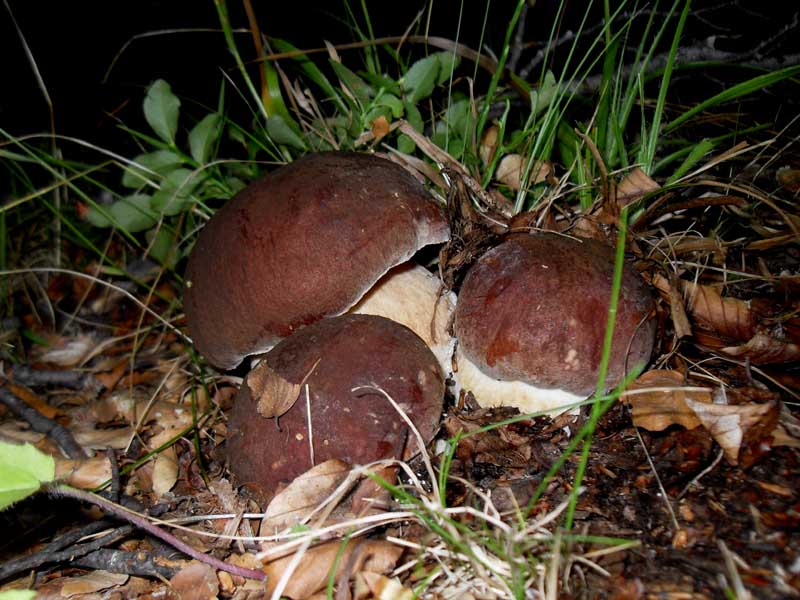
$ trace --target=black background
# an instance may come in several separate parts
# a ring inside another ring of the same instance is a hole
[[[13,135],[49,131],[49,110],[8,9],[27,42],[54,106],[56,131],[106,145],[119,138],[119,123],[142,129],[141,103],[146,85],[158,78],[165,78],[184,101],[183,112],[191,102],[215,106],[224,69],[237,79],[222,33],[177,33],[134,40],[120,57],[105,83],[102,78],[117,53],[137,34],[173,28],[220,28],[213,0],[76,0],[72,1],[5,0],[0,9],[0,128]],[[798,16],[792,3],[763,1],[757,2],[695,2],[685,39],[696,40],[717,34],[719,47],[749,47],[772,36]],[[252,0],[263,34],[287,39],[300,48],[320,47],[324,39],[336,44],[358,39],[348,26],[342,0],[322,2]],[[457,40],[477,49],[487,6],[486,0],[433,0],[429,33]],[[423,0],[366,0],[374,27],[374,36],[401,35],[430,3]],[[490,0],[483,42],[491,51],[499,51],[516,2],[509,0]],[[546,40],[559,2],[552,0],[539,0],[528,14],[525,40]],[[568,1],[563,28],[574,28],[591,2]],[[234,26],[248,26],[241,1],[227,0]],[[241,54],[248,60],[255,56],[250,35],[240,33],[237,38]],[[346,64],[357,69],[361,53],[343,54]],[[602,2],[596,2],[589,22],[598,22]],[[355,14],[361,15],[360,0],[350,1]]]

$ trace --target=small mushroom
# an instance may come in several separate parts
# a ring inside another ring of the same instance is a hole
[[[184,301],[189,330],[197,349],[213,364],[224,369],[234,368],[248,355],[264,352],[297,329],[325,317],[345,313],[391,268],[410,259],[421,247],[446,241],[450,232],[442,211],[420,183],[400,166],[376,156],[346,152],[309,154],[253,183],[224,205],[204,227],[190,256],[186,273],[187,285]]]
[[[615,259],[613,249],[598,241],[553,234],[515,234],[482,256],[469,271],[460,290],[455,315],[455,332],[458,340],[456,381],[461,389],[471,391],[481,406],[516,406],[523,412],[550,411],[585,398],[595,389],[601,360],[611,292]],[[655,321],[647,318],[654,309],[654,301],[648,286],[632,267],[624,265],[606,384],[610,386],[620,380],[626,371],[649,361],[655,338]]]
[[[258,391],[247,382],[241,386],[228,421],[227,457],[231,469],[238,481],[263,501],[271,497],[279,483],[290,481],[316,464],[335,458],[353,464],[363,464],[383,458],[406,458],[418,451],[417,444],[400,414],[380,392],[365,390],[353,391],[361,385],[383,389],[404,411],[427,442],[434,436],[442,411],[444,381],[435,357],[423,341],[405,326],[379,316],[350,314],[319,321],[300,330],[276,345],[247,377],[261,379],[265,369],[296,386],[299,397],[287,411],[277,418],[265,418],[259,411]]]

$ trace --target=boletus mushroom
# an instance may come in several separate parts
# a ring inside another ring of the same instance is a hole
[[[441,209],[420,183],[402,167],[380,157],[348,152],[327,152],[308,155],[278,169],[245,188],[217,212],[202,230],[187,264],[184,305],[190,334],[197,349],[215,366],[226,369],[235,367],[248,355],[264,352],[299,328],[325,317],[345,313],[391,268],[410,259],[421,247],[446,241],[450,231]]]
[[[386,458],[406,458],[419,450],[401,415],[379,391],[353,390],[363,385],[382,389],[402,408],[427,442],[433,437],[441,415],[445,382],[435,356],[423,341],[407,327],[385,318],[371,315],[348,314],[322,320],[301,329],[277,344],[250,373],[235,399],[228,423],[227,457],[231,469],[238,481],[261,500],[266,500],[275,492],[278,484],[292,480],[315,464],[334,458],[353,464],[363,464]],[[289,410],[276,418],[265,418],[260,410],[260,395],[266,391],[258,383],[275,376],[297,386],[298,397]]]
[[[456,381],[461,389],[471,391],[481,406],[516,406],[523,412],[551,411],[585,398],[595,389],[603,350],[615,261],[614,249],[600,242],[552,234],[514,234],[484,255],[470,268],[461,287],[455,313],[455,332],[458,340]],[[606,383],[609,387],[620,380],[626,371],[649,361],[655,337],[655,320],[647,318],[654,311],[654,300],[646,283],[630,265],[625,264],[623,274]]]

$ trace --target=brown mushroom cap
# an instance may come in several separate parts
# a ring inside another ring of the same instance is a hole
[[[257,410],[258,398],[253,398],[247,382],[241,386],[228,421],[227,455],[230,466],[239,483],[246,486],[263,500],[271,496],[279,482],[292,480],[312,466],[310,455],[310,432],[313,439],[315,464],[335,457],[352,464],[363,464],[380,459],[414,454],[418,449],[403,419],[382,394],[376,392],[352,391],[357,386],[378,386],[391,396],[404,410],[426,441],[432,438],[441,416],[444,390],[444,382],[436,358],[422,340],[405,326],[379,316],[350,314],[323,320],[304,328],[277,344],[253,371],[267,368],[291,383],[299,384],[307,377],[312,427],[309,433],[305,385],[293,406],[279,418],[264,418]]]
[[[251,184],[217,212],[203,229],[189,259],[186,273],[187,285],[184,302],[190,333],[198,350],[219,368],[233,368],[246,356],[266,350],[298,328],[327,316],[345,313],[387,270],[409,258],[423,246],[446,241],[450,231],[441,211],[421,184],[400,166],[379,157],[355,153],[333,152],[307,155]]]
[[[576,239],[554,234],[514,235],[488,252],[470,269],[461,288],[456,309],[455,329],[460,353],[491,379],[527,384],[547,390],[563,390],[573,397],[585,397],[595,389],[602,354],[615,261],[614,250],[598,241]],[[610,386],[619,380],[626,371],[649,360],[654,342],[655,321],[644,321],[654,308],[654,300],[644,280],[629,265],[624,266],[607,381]],[[485,398],[476,397],[480,404],[494,404],[490,391],[481,390]],[[540,408],[525,406],[525,410],[542,410],[554,407],[545,403]]]

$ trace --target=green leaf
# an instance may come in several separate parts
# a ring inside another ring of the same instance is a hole
[[[547,71],[544,80],[538,90],[532,90],[530,94],[531,105],[533,116],[540,114],[552,103],[554,99],[558,98],[559,86],[552,71]]]
[[[688,156],[674,172],[670,176],[664,184],[669,185],[682,177],[692,168],[709,152],[717,145],[709,138],[705,138],[693,146]]]
[[[31,600],[36,597],[37,593],[35,590],[9,590],[0,592],[0,600]]]
[[[403,102],[393,94],[385,93],[379,96],[374,102],[373,105],[377,107],[388,107],[391,111],[392,117],[396,119],[401,117],[404,111]]]
[[[305,144],[301,137],[295,133],[295,132],[280,115],[274,115],[268,118],[266,125],[267,132],[270,138],[278,145],[287,145],[299,149],[305,149]]]
[[[344,84],[362,106],[368,103],[374,92],[370,86],[362,79],[352,71],[339,62],[331,60],[330,63],[334,71],[342,84]]]
[[[55,477],[55,462],[52,457],[40,451],[30,444],[18,445],[0,441],[0,510],[4,509],[16,502],[38,491],[42,483],[53,481]]]
[[[100,209],[94,206],[90,207],[86,217],[88,221],[97,227],[104,227],[115,226],[128,232],[133,233],[149,229],[155,225],[158,219],[158,215],[152,211],[150,206],[151,196],[144,194],[135,194],[116,201],[105,209]]]
[[[178,154],[170,150],[158,150],[153,152],[138,155],[131,161],[137,165],[131,164],[126,166],[122,181],[123,186],[134,189],[140,188],[145,182],[157,180],[153,176],[153,172],[159,175],[164,176],[181,166],[184,162],[183,158]]]
[[[441,52],[436,54],[440,64],[440,67],[436,84],[441,85],[450,80],[452,72],[457,68],[460,62],[460,57],[450,52]]]
[[[208,115],[195,125],[190,132],[188,137],[191,155],[199,164],[203,165],[208,161],[211,150],[217,141],[220,135],[222,122],[220,117],[216,112]]]
[[[421,100],[431,95],[438,79],[441,65],[437,53],[416,61],[409,69],[403,79],[403,87],[406,93],[406,97],[411,103],[416,104]]]
[[[161,184],[160,190],[150,197],[150,206],[156,213],[171,216],[178,214],[196,202],[192,195],[193,190],[205,179],[204,175],[188,169],[181,168],[171,172]]]
[[[174,146],[180,103],[179,99],[172,93],[170,85],[165,81],[159,78],[149,88],[143,105],[145,118],[152,129],[161,139],[169,144]]]
[[[173,267],[181,257],[174,243],[175,239],[175,235],[174,231],[165,227],[162,227],[157,230],[149,231],[146,236],[149,243],[149,255],[159,263],[166,266]]]

